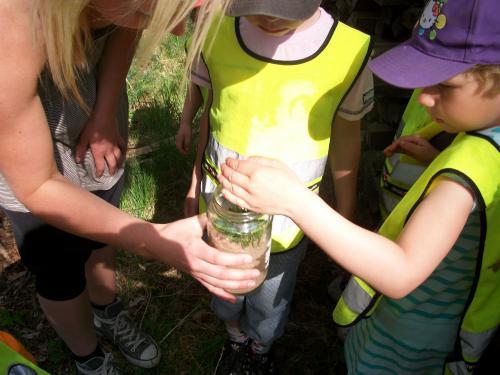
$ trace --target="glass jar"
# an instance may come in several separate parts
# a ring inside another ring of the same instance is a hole
[[[246,253],[252,256],[254,262],[237,267],[243,269],[257,268],[260,272],[260,276],[256,280],[256,286],[251,288],[227,291],[233,294],[246,294],[256,289],[266,278],[269,262],[271,243],[272,216],[243,209],[225,199],[220,186],[215,191],[207,209],[208,221],[207,228],[209,244],[222,251],[233,253]]]

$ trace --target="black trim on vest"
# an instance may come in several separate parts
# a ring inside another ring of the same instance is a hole
[[[203,163],[205,159],[206,151],[208,144],[211,131],[210,111],[211,111],[213,103],[212,79],[210,75],[210,71],[206,62],[203,52],[199,54],[207,69],[207,73],[209,77],[210,81],[210,88],[208,88],[208,94],[206,99],[208,103],[204,103],[202,115],[202,118],[204,110],[208,107],[208,112],[209,110],[207,121],[207,132],[206,141],[202,151],[201,160],[200,170],[201,174],[200,179],[200,185],[203,178]],[[200,136],[201,134],[201,126],[202,122],[200,119]],[[200,91],[201,96],[201,88],[197,87]],[[212,97],[210,97],[210,92],[212,92]]]
[[[478,133],[479,132],[469,131],[471,132],[466,132],[467,135],[474,136],[481,138],[487,141],[495,147],[498,152],[500,152],[500,145],[495,142],[492,138],[484,134]]]
[[[309,56],[298,60],[277,60],[260,55],[250,50],[245,44],[242,38],[239,28],[240,21],[240,17],[236,17],[234,23],[236,36],[239,44],[243,51],[252,57],[258,60],[279,65],[298,65],[312,60],[315,58],[326,48],[330,41],[338,24],[338,20],[335,20],[325,40],[322,44],[319,49]]]
[[[405,220],[405,225],[409,218],[425,196],[425,195],[429,188],[436,178],[444,174],[452,174],[457,176],[466,181],[469,187],[473,192],[475,197],[481,224],[480,229],[480,237],[477,260],[476,261],[476,268],[473,281],[468,298],[464,306],[464,310],[459,323],[453,352],[448,355],[446,362],[464,361],[468,366],[474,366],[475,363],[468,362],[463,358],[460,337],[460,330],[467,311],[474,297],[477,287],[480,275],[484,253],[487,229],[486,206],[482,195],[479,189],[472,179],[460,171],[452,168],[445,168],[434,174],[427,184],[423,192],[409,212]]]
[[[428,139],[429,143],[441,152],[442,151],[448,147],[454,140],[458,134],[458,133],[453,134],[445,131],[440,131],[440,132],[436,134],[432,137]],[[439,137],[445,137],[444,142],[446,143],[445,147],[439,147],[437,146],[442,146],[442,144],[436,144],[436,142],[440,142]]]

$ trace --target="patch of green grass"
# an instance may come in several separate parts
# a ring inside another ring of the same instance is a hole
[[[177,129],[186,91],[184,75],[184,67],[185,57],[184,46],[188,37],[169,37],[161,45],[146,68],[136,65],[132,66],[127,79],[127,84],[130,107],[130,117],[131,121],[129,145],[142,145],[152,141],[162,139],[174,135]]]
[[[57,367],[62,363],[66,361],[68,356],[68,351],[64,345],[59,339],[48,340],[47,350],[48,352],[48,359],[50,363]]]
[[[0,308],[0,326],[4,329],[11,328],[16,325],[22,325],[24,322],[24,318],[25,312],[23,311],[12,311],[2,308]]]
[[[155,178],[147,169],[142,167],[139,161],[133,160],[127,163],[128,168],[127,169],[125,190],[119,206],[125,211],[137,217],[139,217],[145,220],[150,220],[153,218],[155,211],[157,184]]]
[[[175,95],[178,87],[184,75],[184,63],[185,57],[184,46],[188,36],[180,37],[169,37],[162,43],[145,68],[136,64],[132,66],[127,77],[128,91],[132,112],[141,104],[149,99],[155,99],[165,94],[168,96]],[[180,103],[177,99],[175,102]]]
[[[144,219],[159,222],[164,222],[182,218],[183,212],[183,203],[185,195],[189,186],[194,159],[194,152],[187,156],[181,155],[175,147],[172,140],[159,145],[159,149],[140,157],[128,160],[126,172],[125,186],[121,202],[122,209]]]
[[[130,121],[129,136],[129,147],[134,148],[138,148],[144,146],[153,144],[159,141],[174,137],[176,133],[180,119],[176,107],[171,103],[173,98],[162,94],[157,99],[149,99],[141,104],[134,112]]]

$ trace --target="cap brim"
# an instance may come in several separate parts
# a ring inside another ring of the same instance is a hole
[[[402,44],[395,47],[372,60],[369,64],[370,68],[375,75],[392,85],[403,88],[415,88],[431,86],[447,80],[458,74],[459,74],[475,65],[443,59],[425,54],[409,44]]]
[[[317,0],[309,0],[303,3],[303,0],[288,1],[285,7],[282,2],[267,0],[255,0],[253,1],[234,1],[231,3],[226,11],[226,15],[234,17],[254,15],[270,16],[290,20],[303,20],[307,19],[313,15],[320,5],[321,1]]]
[[[241,17],[250,15],[257,16],[257,15],[262,16],[266,16],[275,17],[292,21],[295,21],[301,19],[294,15],[288,14],[285,12],[277,12],[270,10],[256,10],[248,11],[244,9],[243,10],[237,9],[229,9],[225,14],[232,17]]]

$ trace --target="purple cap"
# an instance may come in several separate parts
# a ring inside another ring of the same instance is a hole
[[[411,38],[405,42],[391,49],[373,60],[369,65],[373,72],[382,79],[395,86],[406,88],[414,88],[430,86],[449,79],[456,75],[465,71],[477,64],[487,65],[492,64],[500,64],[500,0],[430,0],[425,7],[421,16],[413,31]]]

